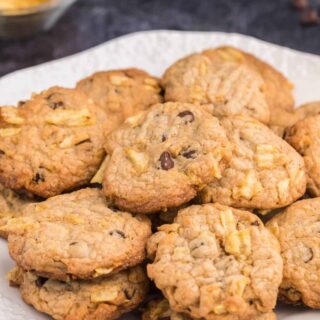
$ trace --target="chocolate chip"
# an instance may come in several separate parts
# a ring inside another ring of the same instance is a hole
[[[252,226],[258,226],[261,224],[257,221],[253,221],[255,222],[251,223]]]
[[[57,101],[59,102],[49,102],[49,107],[54,110],[57,109],[63,109],[64,107],[64,103],[61,101]]]
[[[43,176],[43,175],[38,172],[37,172],[33,179],[33,180],[35,183],[44,182],[45,180]]]
[[[19,107],[23,106],[26,102],[27,101],[19,101],[18,103],[18,107]]]
[[[128,291],[128,289],[124,289],[124,294],[127,300],[131,300],[134,296],[136,292],[136,289],[135,289],[131,292]]]
[[[89,188],[93,188],[102,189],[102,184],[100,183],[90,183],[87,187]]]
[[[173,161],[169,152],[163,152],[160,157],[161,168],[164,170],[168,170],[174,167],[174,161]]]
[[[0,149],[0,156],[5,155],[5,152],[4,151]]]
[[[309,0],[292,0],[291,3],[293,7],[299,10],[301,10],[306,9],[309,5]]]
[[[126,239],[125,233],[119,230],[112,230],[114,231],[110,231],[109,234],[112,236],[116,235],[119,236],[124,239],[125,237]]]
[[[188,159],[195,159],[196,157],[196,151],[194,150],[188,150],[190,151],[186,151],[182,152],[182,156]]]
[[[79,242],[72,242],[68,245],[72,246],[77,244]]]
[[[161,140],[163,142],[164,142],[168,139],[167,138],[163,133]]]
[[[304,10],[301,16],[300,23],[304,26],[312,26],[320,24],[320,18],[318,13],[316,9],[311,8],[307,8],[309,9]]]
[[[195,118],[193,113],[187,110],[187,111],[180,112],[178,115],[178,117],[183,118],[185,120],[185,124],[187,124],[189,122],[193,122]]]
[[[38,277],[36,281],[36,283],[35,281],[37,287],[40,288],[45,284],[48,279],[43,277]]]

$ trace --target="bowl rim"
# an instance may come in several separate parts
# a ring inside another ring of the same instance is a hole
[[[77,0],[47,0],[45,2],[25,8],[15,9],[1,9],[0,7],[0,16],[9,16],[7,17],[14,16],[20,16],[44,12],[60,6],[63,5],[68,5],[76,1]]]

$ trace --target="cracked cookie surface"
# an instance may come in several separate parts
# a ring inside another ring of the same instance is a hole
[[[265,95],[265,84],[260,74],[255,69],[250,66],[231,59],[220,59],[220,57],[212,57],[206,51],[191,55],[181,59],[167,69],[162,79],[162,84],[165,90],[165,101],[172,101],[187,102],[205,105],[212,114],[216,116],[225,116],[239,114],[250,116],[264,123],[269,123],[270,117],[270,110]]]
[[[25,270],[32,270],[40,275],[60,280],[66,280],[70,278],[88,279],[107,275],[137,264],[143,261],[145,257],[145,248],[147,240],[151,233],[150,221],[147,217],[138,215],[134,217],[129,213],[118,211],[109,206],[100,190],[96,189],[84,189],[72,193],[53,197],[38,204],[31,204],[25,208],[25,212],[22,217],[10,220],[4,228],[9,234],[8,240],[9,252],[12,258]]]
[[[47,198],[81,186],[89,182],[103,159],[104,155],[103,145],[104,141],[104,127],[108,123],[103,111],[95,105],[82,93],[75,90],[54,87],[39,94],[32,96],[31,100],[24,103],[17,108],[11,107],[0,107],[0,182],[8,188],[16,190],[26,190],[41,197]]]
[[[98,72],[89,77],[78,82],[77,88],[85,93],[108,114],[111,119],[114,128],[120,124],[128,117],[139,111],[146,110],[149,106],[162,101],[161,90],[158,79],[141,70],[131,68],[133,69],[114,70],[112,71]]]
[[[40,277],[31,272],[26,272],[19,268],[16,268],[9,273],[8,277],[11,283],[20,287],[21,295],[25,302],[31,305],[36,309],[51,316],[56,320],[109,320],[118,318],[121,315],[134,309],[142,302],[146,295],[148,290],[148,279],[142,267],[138,266],[105,278],[88,281],[84,280],[73,280],[68,282],[64,282]]]
[[[275,238],[264,226],[260,219],[250,212],[235,209],[217,204],[197,205],[180,210],[173,224],[161,226],[158,232],[153,235],[148,242],[148,253],[154,263],[147,265],[148,275],[168,300],[172,310],[184,313],[192,317],[218,320],[226,319],[252,319],[262,313],[270,313],[276,304],[278,290],[282,277],[282,261],[278,242]]]
[[[299,304],[303,303],[312,308],[320,308],[320,263],[318,258],[320,242],[319,234],[320,228],[320,198],[301,200],[291,205],[283,212],[277,215],[268,222],[267,226],[272,233],[278,238],[280,244],[282,257],[284,262],[283,279],[280,289],[280,297],[285,301],[294,304]]]
[[[293,85],[284,75],[269,64],[251,54],[236,48],[227,46],[214,49],[204,50],[204,54],[208,55],[212,59],[220,59],[224,61],[232,61],[241,64],[245,64],[255,69],[260,74],[264,81],[265,85],[265,90],[264,90],[267,103],[270,108],[270,126],[278,135],[282,135],[284,128],[288,126],[288,122],[293,124],[295,117],[294,108]]]
[[[222,118],[221,123],[227,133],[229,141],[233,147],[231,160],[224,171],[221,179],[214,181],[201,191],[199,195],[200,202],[216,202],[240,208],[272,209],[288,205],[299,198],[305,193],[306,185],[306,177],[304,165],[302,157],[287,143],[275,134],[267,127],[252,118],[238,116]]]
[[[300,153],[304,160],[307,174],[307,191],[313,196],[320,196],[320,166],[319,162],[320,154],[320,115],[316,115],[314,116],[309,116],[299,121],[294,125],[286,130],[285,139],[292,146]]]
[[[152,106],[147,112],[141,113],[127,119],[123,126],[111,134],[108,140],[106,148],[111,157],[106,164],[103,183],[104,187],[104,193],[120,208],[134,212],[149,213],[173,207],[177,207],[195,197],[197,191],[202,188],[208,183],[220,177],[225,165],[226,160],[230,155],[229,151],[230,147],[224,130],[219,123],[219,120],[211,115],[199,106],[185,103],[166,103]]]

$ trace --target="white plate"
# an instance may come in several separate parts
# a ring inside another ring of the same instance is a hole
[[[320,99],[320,57],[313,55],[299,52],[271,44],[243,35],[214,32],[187,32],[165,31],[152,31],[132,34],[113,40],[94,48],[70,57],[47,63],[10,74],[0,79],[0,105],[13,104],[20,100],[27,99],[32,92],[37,92],[54,85],[73,86],[77,80],[98,70],[111,69],[135,66],[146,70],[159,77],[166,67],[179,58],[192,52],[206,48],[227,44],[236,46],[253,53],[277,67],[287,75],[294,84],[297,103]],[[13,265],[7,254],[6,241],[0,240],[0,320],[35,320],[46,319],[44,315],[38,313],[21,301],[18,290],[8,286],[5,275]],[[301,308],[296,308],[285,306],[277,306],[278,320],[315,320],[320,318],[320,311],[313,311]],[[128,314],[125,318],[129,318]]]

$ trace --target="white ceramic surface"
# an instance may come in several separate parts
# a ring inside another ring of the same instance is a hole
[[[320,99],[320,57],[288,49],[246,36],[216,32],[188,32],[166,31],[151,31],[131,34],[113,40],[94,48],[70,57],[47,63],[10,74],[0,79],[0,105],[9,105],[28,98],[32,92],[37,92],[54,85],[59,85],[71,87],[80,79],[98,70],[113,69],[133,66],[142,68],[159,77],[167,66],[179,58],[192,52],[211,47],[228,44],[233,45],[253,53],[277,67],[287,75],[295,85],[295,93],[297,103]],[[34,320],[47,319],[47,317],[35,311],[30,307],[24,304],[20,298],[18,290],[8,286],[5,275],[13,265],[7,253],[6,242],[0,239],[0,320]],[[320,311],[313,311],[302,308],[296,308],[281,305],[277,307],[278,320],[315,320],[320,319]],[[124,319],[133,319],[133,316],[125,315]]]

